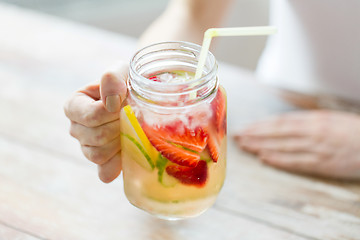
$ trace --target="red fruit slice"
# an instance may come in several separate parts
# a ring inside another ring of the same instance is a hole
[[[205,149],[207,142],[208,137],[208,133],[206,129],[201,127],[197,127],[194,129],[190,129],[184,126],[183,122],[178,122],[174,125],[170,125],[158,127],[156,130],[158,136],[168,141],[182,146],[197,152],[201,152]]]
[[[160,82],[160,79],[155,75],[148,78],[149,79],[156,82]]]
[[[197,154],[186,150],[175,146],[158,137],[158,133],[148,126],[144,124],[143,129],[147,136],[150,142],[162,155],[162,156],[166,158],[172,162],[180,165],[189,167],[193,167],[197,166],[197,165],[200,160],[200,156]]]
[[[208,148],[210,156],[214,162],[217,162],[219,158],[220,152],[220,148],[219,144],[217,140],[214,136],[215,135],[209,135],[208,144]]]
[[[219,140],[222,139],[226,132],[226,97],[224,92],[223,92],[220,87],[217,92],[217,94],[211,104],[213,112],[214,120],[216,129],[218,133]]]
[[[180,180],[181,183],[190,185],[194,185],[199,187],[203,187],[205,185],[207,178],[208,173],[207,169],[207,165],[206,161],[202,160],[200,160],[196,167],[186,167],[182,166],[172,165],[166,167],[166,171],[169,175],[174,177]]]
[[[198,163],[201,157],[197,154],[177,147],[157,137],[149,137],[148,135],[149,140],[152,144],[162,155],[163,156],[172,162],[183,166],[193,167],[197,166]]]

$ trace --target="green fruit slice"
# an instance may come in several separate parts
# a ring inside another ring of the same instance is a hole
[[[211,157],[209,153],[209,151],[206,147],[206,149],[200,153],[200,159],[203,160],[204,160],[208,163],[213,162],[213,159],[212,161]]]
[[[129,121],[135,132],[137,136],[140,140],[142,144],[149,154],[153,149],[151,148],[153,148],[151,144],[143,130],[134,113],[130,105],[128,105],[124,107],[122,112],[125,113],[123,117],[127,116],[126,117]]]
[[[155,166],[150,157],[140,143],[135,140],[134,138],[127,134],[121,133],[121,139],[122,145],[126,149],[122,149],[128,154],[131,154],[131,159],[135,160],[139,165],[146,169],[152,171],[155,167]]]
[[[156,166],[158,170],[158,181],[165,187],[171,187],[175,186],[178,182],[178,180],[177,179],[173,177],[168,175],[165,170],[166,166],[170,163],[170,161],[164,157],[163,157],[160,153],[156,162]]]
[[[165,187],[174,187],[178,182],[179,184],[179,180],[178,180],[172,176],[169,175],[165,172],[167,171],[164,171],[161,184]]]
[[[121,124],[120,122],[121,138],[122,142],[121,142],[124,153],[130,155],[131,159],[134,159],[138,164],[146,169],[151,170],[155,169],[155,162],[157,158],[158,153],[150,143],[137,120],[134,113],[129,105],[125,106],[120,114]]]

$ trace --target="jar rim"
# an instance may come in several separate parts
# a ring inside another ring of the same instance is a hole
[[[151,83],[152,85],[159,86],[178,86],[184,84],[183,82],[159,82],[151,80],[145,77],[136,71],[135,67],[136,63],[136,59],[138,59],[140,54],[147,50],[148,50],[155,47],[163,45],[176,44],[182,44],[188,47],[192,48],[192,50],[197,50],[200,54],[201,48],[202,46],[199,45],[194,43],[183,41],[163,41],[165,42],[160,42],[149,45],[142,48],[135,52],[134,56],[131,58],[129,66],[131,73],[133,74],[144,83]],[[211,70],[206,73],[199,78],[195,79],[195,78],[185,83],[189,84],[192,84],[197,82],[201,82],[204,79],[213,74],[217,71],[217,63],[215,58],[209,49],[207,56],[207,60],[208,58],[213,63],[210,67]],[[198,61],[197,57],[194,58]],[[167,49],[162,49],[165,50]]]

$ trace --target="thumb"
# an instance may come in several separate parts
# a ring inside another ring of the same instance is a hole
[[[102,77],[100,85],[100,95],[104,105],[108,112],[119,112],[122,102],[125,100],[127,91],[126,81],[128,74],[128,64],[122,63],[109,68],[106,72]]]

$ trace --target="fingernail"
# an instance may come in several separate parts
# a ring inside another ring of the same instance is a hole
[[[121,99],[119,95],[114,95],[110,96],[107,96],[106,99],[106,109],[110,112],[116,112],[120,111],[121,101]]]

